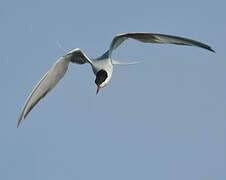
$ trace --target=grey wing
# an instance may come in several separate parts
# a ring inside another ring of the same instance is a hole
[[[78,64],[83,64],[87,62],[91,62],[85,54],[79,49],[74,49],[59,59],[41,79],[36,85],[30,94],[27,98],[23,107],[21,111],[17,126],[18,127],[19,127],[21,120],[27,116],[28,114],[37,103],[57,84],[67,71],[70,61],[74,62]]]
[[[203,43],[193,40],[182,37],[167,35],[163,34],[145,33],[126,33],[124,34],[120,34],[114,37],[114,38],[111,43],[109,51],[109,56],[110,58],[113,50],[114,50],[122,43],[127,39],[130,38],[137,40],[144,43],[154,43],[173,44],[182,45],[197,46],[206,49],[210,51],[215,52],[211,47]]]
[[[67,70],[69,63],[70,62],[65,59],[69,57],[63,57],[59,59],[51,68],[42,78],[36,85],[30,94],[27,98],[23,107],[21,111],[17,126],[18,127],[19,127],[21,120],[27,116],[28,114],[37,103],[55,86],[64,75]]]
[[[77,48],[78,49],[74,49],[66,54],[65,56],[67,56],[71,55],[71,62],[79,64],[83,64],[89,62],[87,63],[92,63],[90,59],[79,49]]]

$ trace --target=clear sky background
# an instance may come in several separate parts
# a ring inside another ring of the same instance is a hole
[[[0,89],[1,124],[0,129],[0,180],[76,180],[126,180],[148,179],[161,180],[226,180],[226,52],[225,48],[226,32],[225,9],[226,1],[195,0],[183,1],[141,1],[118,0],[110,1],[27,1],[23,0],[19,1],[1,0],[0,5],[0,80],[1,84]],[[113,55],[114,59],[143,61],[135,66],[115,67],[112,82],[96,96],[95,78],[88,64],[81,66],[72,63],[66,75],[60,82],[31,112],[18,129],[16,127],[21,108],[26,98],[34,86],[44,74],[63,53],[55,44],[58,39],[67,50],[81,48],[90,58],[99,56],[107,50],[113,37],[117,34],[127,32],[147,32],[162,33],[186,37],[203,42],[211,46],[217,53],[213,53],[200,48],[171,45],[143,44],[132,40],[126,41]]]

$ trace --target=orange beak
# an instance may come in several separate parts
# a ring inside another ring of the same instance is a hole
[[[97,89],[96,94],[98,94],[99,90],[100,92],[101,86],[98,86]]]

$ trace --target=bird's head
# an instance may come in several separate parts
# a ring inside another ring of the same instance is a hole
[[[99,92],[101,88],[105,86],[107,84],[106,80],[108,76],[106,71],[102,69],[103,70],[101,70],[97,72],[95,82],[97,86],[97,89],[96,94]]]

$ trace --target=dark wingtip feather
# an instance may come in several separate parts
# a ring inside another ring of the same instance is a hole
[[[17,128],[19,128],[20,124],[20,122],[17,123]]]
[[[205,44],[200,44],[200,47],[204,48],[210,51],[215,53],[215,50],[214,50],[209,46]]]
[[[211,48],[209,48],[209,50],[215,53],[217,52]]]

